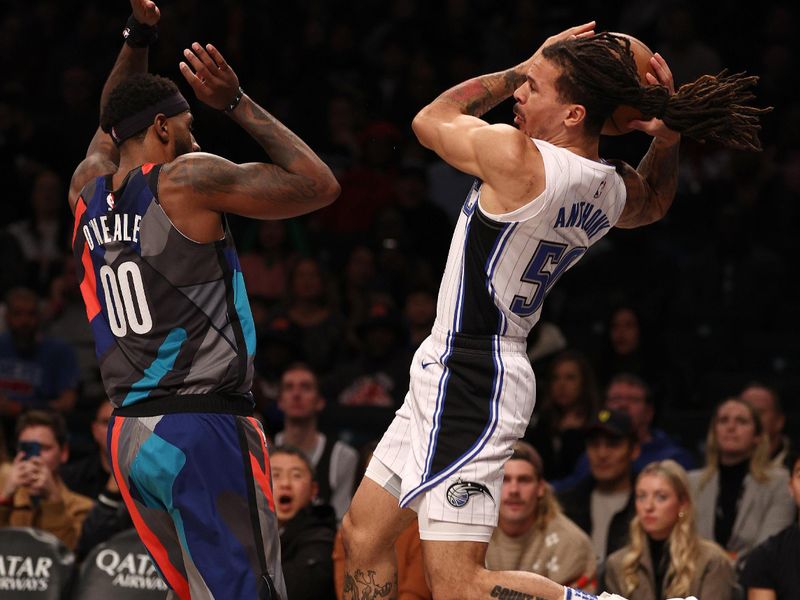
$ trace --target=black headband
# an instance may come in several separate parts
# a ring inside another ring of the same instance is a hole
[[[117,146],[121,145],[124,141],[150,126],[153,122],[154,118],[159,114],[163,114],[167,117],[171,117],[178,114],[191,110],[189,104],[180,92],[176,92],[174,95],[167,97],[135,114],[124,119],[118,123],[112,126],[110,134],[114,142]]]

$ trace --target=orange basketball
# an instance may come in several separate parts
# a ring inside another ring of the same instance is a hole
[[[619,106],[604,124],[601,133],[605,135],[620,135],[633,131],[625,125],[631,120],[639,119],[643,116],[640,111],[630,106]],[[630,47],[633,54],[642,84],[649,85],[645,76],[648,71],[655,76],[655,73],[650,64],[650,59],[654,53],[642,42],[636,38],[627,34],[612,32],[615,35],[624,37],[629,39],[631,43]]]

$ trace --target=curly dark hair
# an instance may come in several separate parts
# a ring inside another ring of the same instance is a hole
[[[712,141],[731,148],[751,150],[761,150],[761,144],[758,135],[760,128],[759,117],[773,108],[759,108],[746,105],[756,96],[749,90],[758,82],[758,77],[740,73],[728,75],[726,70],[715,76],[705,75],[682,86],[671,96],[665,87],[657,85],[641,85],[628,38],[605,32],[593,36],[557,42],[542,49],[544,57],[561,67],[562,73],[556,82],[556,88],[566,101],[582,104],[586,109],[586,129],[592,133],[599,134],[603,124],[618,106],[627,105],[639,109],[645,118],[660,116],[669,128],[701,142]]]
[[[110,133],[112,127],[127,118],[179,92],[177,85],[169,79],[161,76],[148,73],[134,74],[120,82],[110,93],[107,101],[101,112],[100,125],[103,132]],[[144,136],[147,130],[140,132],[131,138],[140,138]]]

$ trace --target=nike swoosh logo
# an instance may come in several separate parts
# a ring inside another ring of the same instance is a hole
[[[425,369],[429,366],[433,364],[435,364],[435,360],[434,362],[422,362],[421,365],[423,369]]]

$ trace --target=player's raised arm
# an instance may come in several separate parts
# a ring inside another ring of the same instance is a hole
[[[132,14],[123,32],[125,41],[114,65],[101,91],[100,112],[104,107],[110,92],[120,81],[133,74],[147,72],[148,64],[148,48],[157,38],[157,25],[160,19],[160,11],[156,4],[150,0],[131,0]],[[119,152],[110,135],[98,127],[90,143],[84,160],[78,165],[71,179],[68,199],[70,208],[74,213],[74,207],[81,190],[86,183],[95,177],[115,171],[119,162]]]
[[[420,143],[425,147],[434,151],[444,160],[457,169],[480,178],[494,187],[502,187],[515,178],[507,176],[531,166],[524,164],[531,159],[531,150],[535,148],[527,135],[513,127],[505,125],[490,125],[480,117],[509,97],[522,85],[526,83],[528,70],[539,51],[531,58],[507,70],[472,78],[448,89],[418,113],[411,124]],[[558,40],[588,35],[593,32],[594,21],[564,31],[547,39],[541,47]]]
[[[273,163],[260,162],[237,164],[215,155],[200,153],[185,154],[163,168],[161,173],[160,190],[165,195],[191,194],[198,207],[219,212],[227,212],[255,218],[286,218],[307,213],[332,203],[339,195],[340,187],[331,170],[302,140],[243,92],[234,71],[214,46],[195,43],[183,52],[187,61],[179,64],[182,73],[200,100],[213,108],[224,111],[260,144]]]

